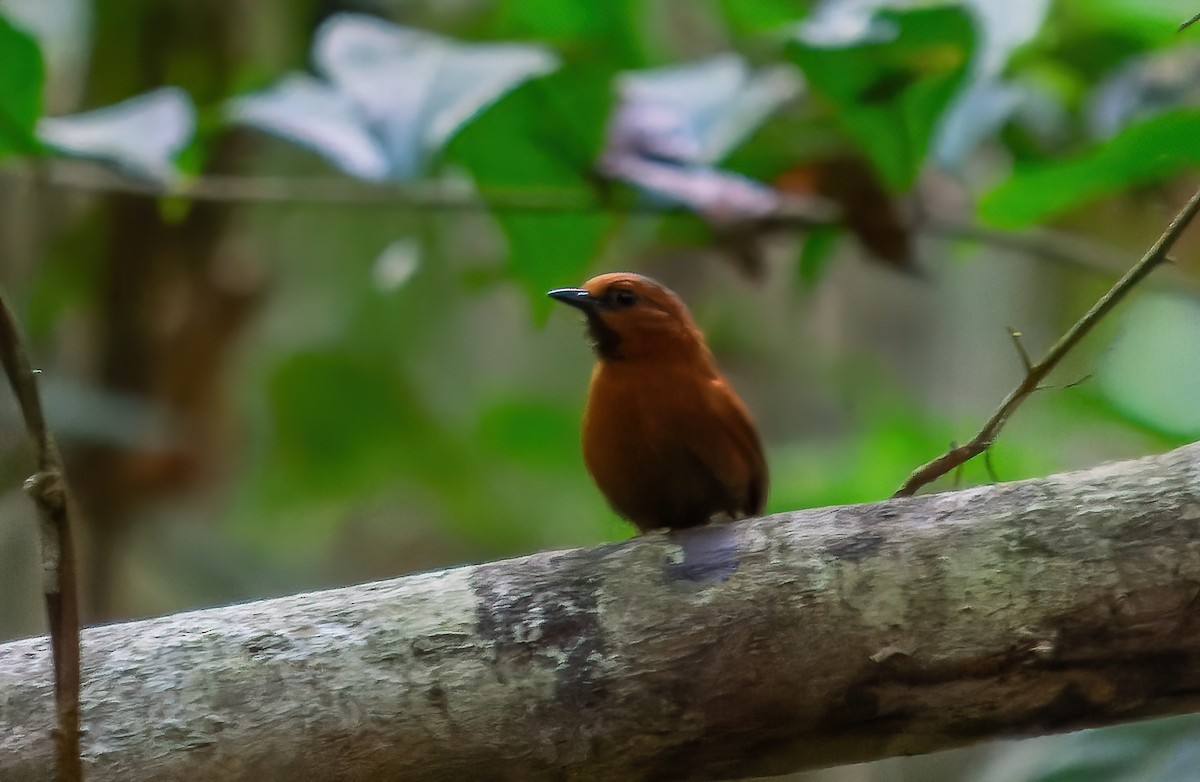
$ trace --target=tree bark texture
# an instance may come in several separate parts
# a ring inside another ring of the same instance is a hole
[[[88,629],[84,637],[83,744],[89,780],[639,780],[735,778],[943,749],[1001,736],[1040,734],[1200,709],[1200,447],[1199,443],[1164,455],[1046,478],[866,505],[826,508],[400,578],[383,582]],[[0,780],[49,780],[53,772],[53,695],[48,644],[41,638],[0,645]]]

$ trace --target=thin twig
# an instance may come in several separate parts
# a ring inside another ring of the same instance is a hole
[[[996,483],[1000,482],[998,475],[994,468],[992,457],[993,449],[989,448],[984,450],[983,454],[985,466],[988,475],[991,482]]]
[[[12,312],[0,296],[0,360],[20,407],[28,433],[34,444],[37,456],[37,472],[25,482],[25,488],[38,510],[44,595],[47,609],[53,659],[57,721],[55,736],[58,780],[62,782],[79,782],[83,779],[80,752],[79,710],[80,676],[79,620],[75,553],[71,526],[69,493],[59,452],[44,419],[35,376]]]
[[[962,446],[954,448],[913,471],[894,496],[912,496],[917,490],[983,452],[993,443],[1010,416],[1029,395],[1038,388],[1041,382],[1093,327],[1166,257],[1171,248],[1200,209],[1200,191],[1197,191],[1173,220],[1163,234],[1136,264],[1085,314],[1025,374],[1024,378],[1007,396],[972,440]]]
[[[1180,24],[1177,31],[1182,31],[1198,21],[1200,21],[1200,13],[1195,15],[1186,21]]]

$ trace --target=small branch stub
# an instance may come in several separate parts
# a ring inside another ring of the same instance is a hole
[[[1022,339],[1022,333],[1010,326],[1008,331],[1020,358],[1026,374],[1033,372],[1033,362],[1031,357],[1024,345]]]

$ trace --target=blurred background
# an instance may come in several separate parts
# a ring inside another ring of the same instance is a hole
[[[625,268],[658,277],[687,300],[725,371],[753,410],[770,451],[770,511],[886,499],[917,465],[970,438],[1023,372],[1010,327],[1036,358],[1151,244],[1199,182],[1200,27],[1178,30],[1200,5],[1166,0],[908,2],[741,0],[210,0],[0,0],[0,289],[23,323],[82,512],[86,619],[106,622],[629,537],[585,476],[577,434],[592,359],[576,312],[553,308],[544,291]],[[1155,273],[1018,412],[991,452],[936,488],[1035,476],[1163,451],[1200,435],[1200,232],[1177,245],[1172,266]],[[887,780],[1181,780],[1200,764],[1200,721],[1177,719],[850,767],[797,777],[828,782]],[[13,399],[0,395],[0,641],[44,632],[33,511],[20,489],[32,459]]]

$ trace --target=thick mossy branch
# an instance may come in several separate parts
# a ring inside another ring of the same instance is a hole
[[[401,578],[384,582],[90,629],[85,635],[83,752],[89,779],[356,780],[635,780],[736,778],[948,748],[996,737],[1062,731],[1200,708],[1200,443],[1165,455],[1042,479],[858,506],[828,508]],[[35,639],[0,645],[0,780],[46,779],[52,775],[54,709],[47,641]]]

